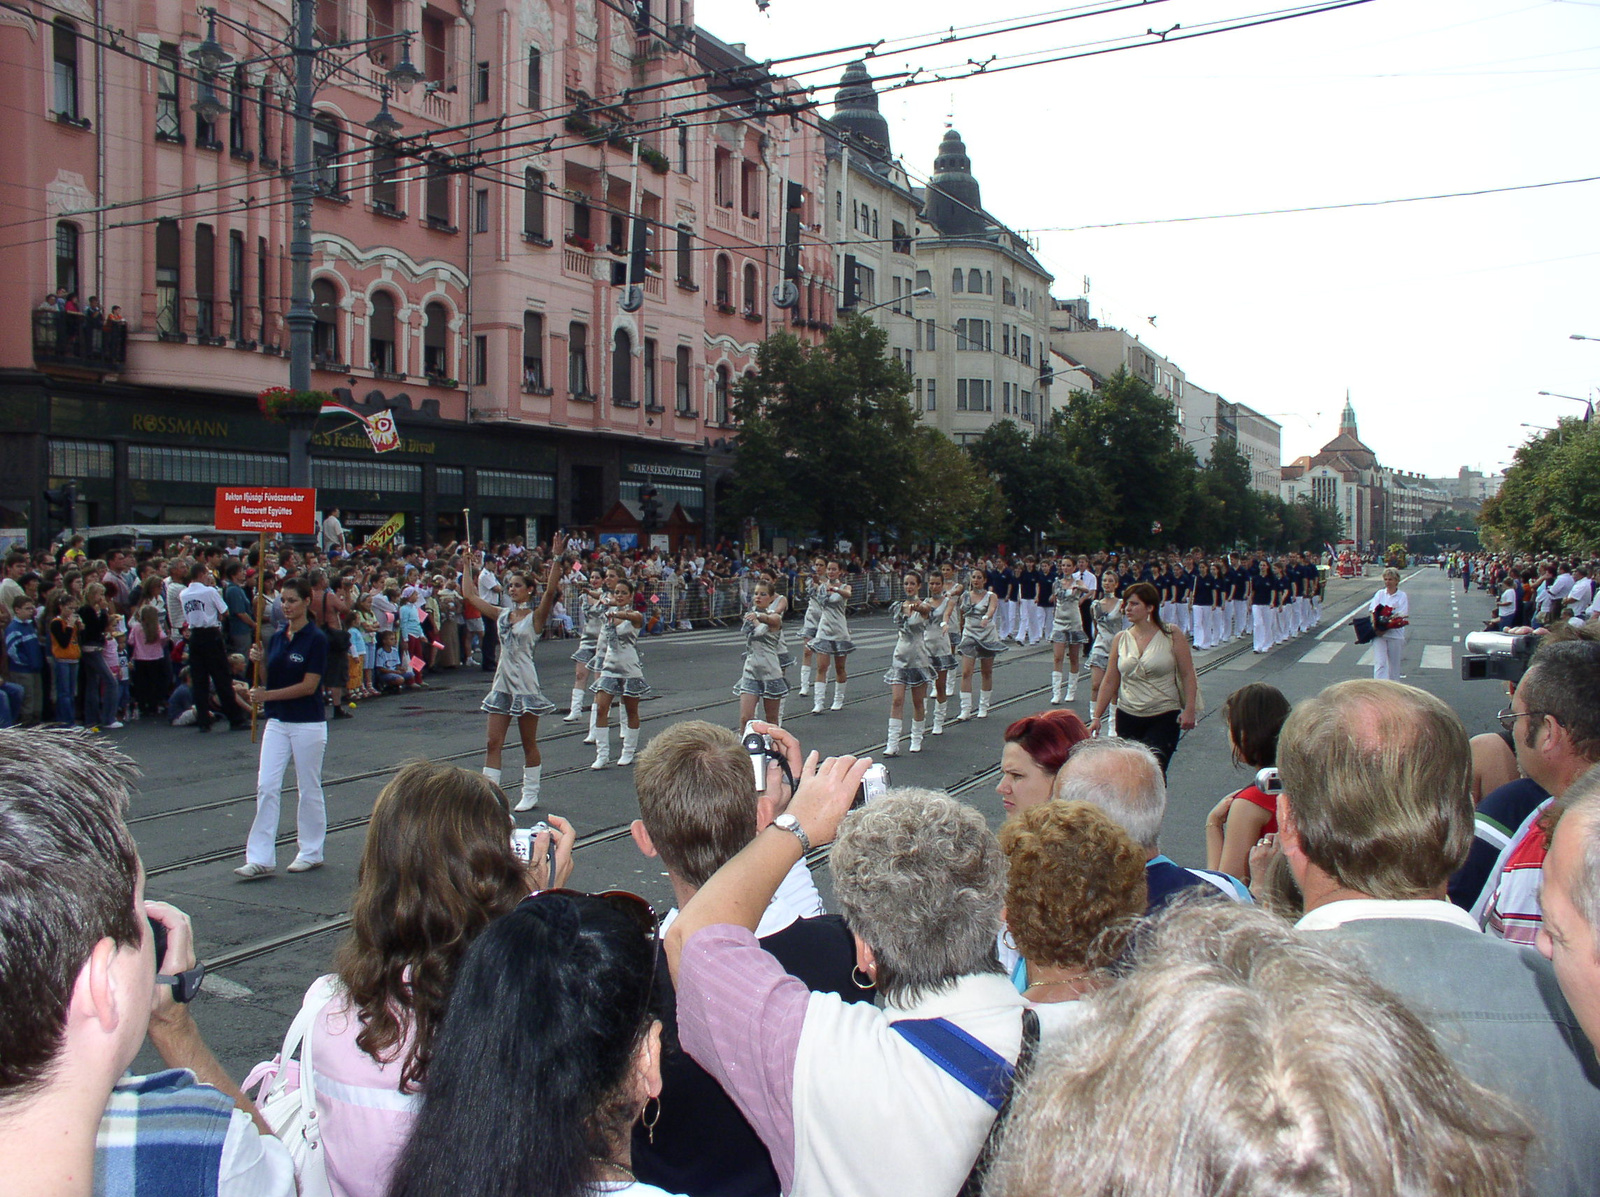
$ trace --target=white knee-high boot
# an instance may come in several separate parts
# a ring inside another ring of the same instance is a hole
[[[801,697],[809,696],[812,684],[814,669],[814,665],[802,665],[799,677],[798,691]]]
[[[813,700],[812,713],[819,714],[824,711],[826,703],[826,693],[827,685],[825,681],[818,680],[813,683],[811,690]]]
[[[583,742],[585,743],[592,744],[597,742],[598,728],[598,706],[591,706],[590,710],[589,731]]]
[[[1068,703],[1075,701],[1078,684],[1079,676],[1075,671],[1069,678],[1065,695],[1065,701]]]
[[[590,767],[595,770],[602,769],[609,764],[611,755],[611,746],[608,726],[597,726],[595,730],[596,756]]]
[[[909,752],[918,753],[922,750],[926,720],[914,720],[911,724]]]
[[[571,702],[569,711],[562,722],[572,723],[581,720],[584,708],[584,690],[580,687],[573,687],[571,691]]]
[[[837,712],[843,708],[845,702],[846,682],[834,682],[833,700],[830,709]]]
[[[525,766],[522,780],[521,797],[514,809],[517,813],[535,809],[539,804],[542,773],[542,765]]]
[[[932,718],[931,735],[942,735],[946,719],[947,702],[936,699],[932,700]]]
[[[628,726],[624,723],[621,732],[621,753],[617,760],[619,766],[631,765],[634,761],[640,729]]]
[[[1051,672],[1051,704],[1057,704],[1062,702],[1063,680],[1063,674],[1060,670]]]
[[[962,690],[959,696],[959,712],[956,719],[957,722],[964,722],[972,718],[973,697],[970,690]]]
[[[903,728],[903,720],[892,718],[888,720],[884,757],[894,757],[900,755],[899,751]]]
[[[982,689],[980,693],[976,718],[988,718],[992,691],[988,689]]]
[[[502,770],[497,767],[484,766],[481,771],[484,776],[497,786],[501,784]]]

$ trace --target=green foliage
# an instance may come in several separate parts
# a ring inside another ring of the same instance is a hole
[[[786,332],[769,337],[758,349],[755,374],[741,381],[735,392],[735,415],[740,427],[738,460],[730,499],[735,513],[798,530],[815,529],[827,543],[872,528],[884,530],[905,511],[907,483],[916,479],[919,461],[916,418],[909,405],[910,375],[885,354],[886,333],[864,318],[842,319],[820,347],[812,348]]]
[[[992,480],[1004,498],[997,539],[1030,546],[1039,536],[1081,544],[1094,542],[1104,535],[1104,490],[1096,477],[1081,464],[1059,421],[1030,437],[1015,423],[1005,419],[990,426],[967,450],[974,464]]]
[[[911,484],[906,486],[894,517],[901,545],[931,541],[943,544],[987,544],[1003,537],[1007,515],[1005,500],[997,483],[963,450],[937,429],[919,426],[914,435],[916,463]]]
[[[1556,428],[1520,446],[1498,494],[1484,502],[1479,518],[1485,541],[1493,547],[1535,554],[1591,551],[1600,540],[1600,493],[1593,481],[1600,476],[1600,430],[1584,419],[1563,418]]]

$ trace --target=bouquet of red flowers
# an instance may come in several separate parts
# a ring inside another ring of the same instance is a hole
[[[1375,629],[1379,633],[1392,629],[1408,626],[1409,622],[1407,618],[1394,614],[1394,608],[1390,606],[1379,605],[1373,608],[1372,622]]]

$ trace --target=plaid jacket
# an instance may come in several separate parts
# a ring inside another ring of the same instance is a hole
[[[144,1076],[125,1075],[112,1090],[97,1136],[94,1197],[217,1197],[223,1148],[229,1128],[234,1101],[215,1087],[197,1083],[193,1073],[185,1069],[172,1069]]]

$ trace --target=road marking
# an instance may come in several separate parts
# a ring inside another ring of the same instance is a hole
[[[225,1000],[235,1000],[253,995],[253,991],[243,985],[225,978],[215,973],[207,973],[203,981],[203,989],[208,995]]]
[[[1422,652],[1421,669],[1440,669],[1448,671],[1454,668],[1453,651],[1450,645],[1426,645]]]
[[[1453,637],[1453,643],[1461,643],[1461,638],[1458,634],[1457,636]]]
[[[1251,669],[1261,661],[1266,654],[1259,654],[1251,651],[1221,664],[1218,668],[1222,670],[1233,671],[1245,671]]]
[[[1320,643],[1303,655],[1298,663],[1307,664],[1325,664],[1331,662],[1342,650],[1346,646],[1344,641]]]
[[[1358,667],[1369,667],[1374,663],[1375,657],[1375,652],[1374,648],[1369,646],[1356,663]]]

